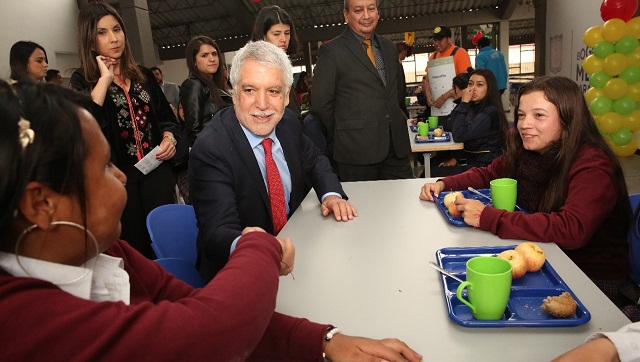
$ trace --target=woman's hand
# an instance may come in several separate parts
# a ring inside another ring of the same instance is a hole
[[[422,361],[422,356],[413,350],[403,342],[398,339],[387,339],[377,340],[361,337],[356,337],[340,334],[336,334],[329,342],[325,342],[325,346],[324,351],[327,358],[333,362],[348,361],[375,361],[406,362],[404,361],[417,362]]]
[[[161,144],[159,145],[160,149],[156,155],[156,160],[167,160],[172,158],[176,154],[176,149],[172,139],[175,139],[170,132],[165,132],[164,134],[171,135],[171,138],[167,137],[163,137]]]
[[[96,58],[96,59],[100,73],[100,78],[105,78],[110,84],[114,78],[114,66],[116,63],[116,59],[99,55]]]
[[[459,211],[461,212],[465,223],[473,227],[478,227],[480,220],[480,216],[485,207],[485,206],[481,201],[474,199],[470,199],[458,197],[453,201]]]
[[[461,101],[467,103],[469,103],[471,99],[473,94],[473,89],[472,91],[471,87],[469,87],[463,90],[462,91]]]
[[[420,196],[419,196],[421,200],[430,201],[435,202],[435,198],[438,197],[439,193],[445,188],[445,184],[441,181],[437,181],[436,183],[427,183],[422,187]]]
[[[450,159],[440,163],[438,166],[440,167],[453,166],[457,165],[457,160],[454,158],[450,158]]]

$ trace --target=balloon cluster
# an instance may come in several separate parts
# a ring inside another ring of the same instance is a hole
[[[638,0],[605,0],[602,4],[600,10],[602,18],[605,22],[603,26],[594,26],[586,30],[583,36],[584,43],[593,49],[593,53],[584,60],[582,65],[589,78],[590,88],[585,92],[585,97],[599,129],[615,154],[620,157],[628,156],[636,152],[640,139],[640,17],[632,18],[638,7]]]

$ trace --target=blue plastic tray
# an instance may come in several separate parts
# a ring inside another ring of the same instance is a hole
[[[411,131],[415,133],[419,132],[418,131],[418,129],[417,125],[411,125],[409,126]],[[435,128],[429,128],[429,131],[431,131],[435,130]]]
[[[447,192],[441,192],[438,197],[435,201],[436,205],[441,212],[444,216],[447,221],[453,225],[461,227],[470,225],[465,223],[462,216],[452,216],[444,205],[444,196],[449,193],[455,191],[451,191]],[[481,201],[484,205],[490,204],[489,200],[470,191],[465,190],[460,191],[466,198],[471,199],[475,199]],[[489,197],[491,196],[490,189],[479,189],[478,191]],[[516,205],[516,207],[514,211],[518,211],[527,213],[525,210]]]
[[[447,142],[451,141],[451,137],[450,132],[444,132],[442,136],[440,137],[434,137],[432,131],[429,131],[428,135],[428,139],[419,139],[417,134],[415,137],[415,143],[430,143],[443,142]]]
[[[512,281],[511,292],[505,313],[501,320],[477,320],[472,316],[470,308],[457,299],[456,292],[459,283],[453,279],[441,274],[444,295],[448,310],[449,317],[455,322],[466,327],[505,327],[514,326],[537,327],[567,327],[580,325],[590,321],[591,315],[586,308],[547,261],[539,272],[528,272],[521,278]],[[477,256],[494,256],[505,250],[514,249],[516,245],[508,246],[480,247],[455,247],[439,249],[436,253],[437,262],[440,266],[462,279],[466,280],[466,263],[468,259]],[[567,318],[559,318],[551,316],[541,308],[544,299],[549,296],[557,296],[566,291],[570,293],[577,302],[577,309],[575,314]],[[465,289],[463,296],[468,296]]]

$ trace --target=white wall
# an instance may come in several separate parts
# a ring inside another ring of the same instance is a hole
[[[76,24],[79,11],[76,0],[2,0],[0,15],[0,78],[8,78],[10,74],[9,59],[10,47],[19,40],[29,40],[40,44],[47,52],[50,68],[59,69],[65,78],[69,78],[71,74],[64,72],[69,68],[78,66]]]
[[[592,49],[583,43],[582,36],[587,29],[593,26],[600,26],[605,23],[600,16],[600,10],[601,0],[565,0],[561,1],[547,1],[546,46],[545,75],[561,75],[569,77],[582,86],[586,92],[589,87],[588,78],[581,65],[583,60],[592,53]]]

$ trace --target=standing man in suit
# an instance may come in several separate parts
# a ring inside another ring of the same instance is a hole
[[[348,26],[341,35],[320,47],[318,61],[315,69],[311,104],[312,112],[318,115],[333,143],[332,155],[337,164],[341,181],[353,181],[412,178],[409,159],[411,153],[406,116],[400,108],[398,94],[398,78],[399,66],[397,48],[391,41],[374,33],[379,17],[376,0],[345,0],[343,13]]]
[[[173,109],[174,113],[176,113],[179,107],[179,87],[174,83],[164,81],[162,71],[157,67],[150,68],[158,83],[162,89],[165,96]]]
[[[199,228],[198,241],[198,267],[205,280],[210,280],[226,263],[244,229],[248,227],[258,227],[276,236],[289,216],[295,211],[305,197],[305,175],[310,178],[319,200],[322,214],[326,216],[333,212],[336,221],[349,221],[358,214],[349,202],[329,162],[303,133],[298,117],[290,110],[286,109],[293,80],[290,61],[281,49],[265,41],[249,42],[236,53],[231,66],[230,77],[233,88],[233,106],[217,113],[198,136],[190,153],[189,171],[192,203],[195,209]],[[290,272],[290,265],[283,265],[282,274]]]

